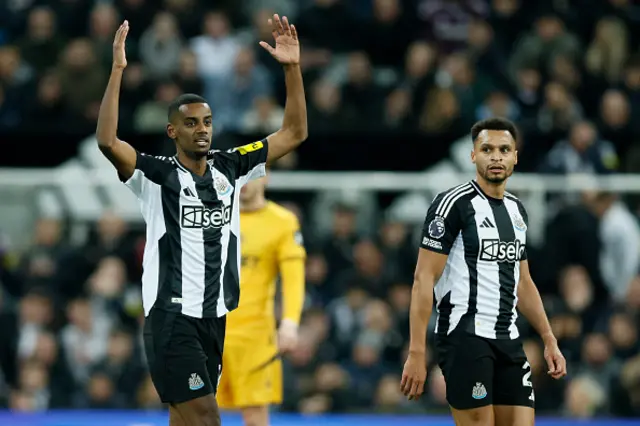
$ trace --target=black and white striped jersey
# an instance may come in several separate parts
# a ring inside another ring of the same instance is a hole
[[[445,335],[460,327],[473,334],[492,339],[516,339],[520,335],[516,325],[517,286],[520,274],[520,260],[527,260],[526,235],[528,220],[525,208],[515,196],[505,192],[504,199],[496,199],[485,195],[474,180],[437,195],[428,211],[424,226],[421,248],[448,255],[446,266],[434,289],[437,309],[436,334]]]
[[[137,153],[136,169],[133,174],[125,183],[138,197],[143,217],[146,223],[146,242],[143,261],[142,292],[145,317],[153,307],[197,318],[221,317],[238,306],[239,298],[240,245],[239,198],[241,187],[250,180],[264,176],[268,145],[266,139],[228,151],[210,151],[207,159],[208,167],[204,177],[194,174],[180,163],[177,157],[156,157]]]

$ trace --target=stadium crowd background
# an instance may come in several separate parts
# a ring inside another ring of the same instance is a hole
[[[120,128],[127,134],[159,134],[165,129],[167,104],[182,91],[201,93],[212,103],[219,136],[268,133],[280,127],[283,110],[283,80],[278,66],[256,43],[271,38],[265,19],[273,10],[291,18],[302,36],[311,138],[329,131],[351,138],[381,130],[391,137],[410,131],[423,136],[419,141],[435,146],[466,134],[473,121],[497,114],[516,121],[522,133],[520,170],[562,174],[581,172],[593,174],[640,172],[640,98],[640,7],[630,0],[519,1],[515,0],[263,0],[259,1],[137,0],[92,1],[72,0],[2,2],[0,6],[0,131],[14,136],[37,130],[51,135],[92,134],[110,66],[113,33],[123,18],[130,20],[128,64],[122,89]],[[28,412],[56,408],[161,408],[145,369],[139,339],[141,321],[140,284],[143,233],[107,211],[84,246],[70,244],[65,219],[42,217],[34,228],[31,247],[19,252],[6,240],[0,246],[0,405]],[[444,380],[431,362],[427,393],[420,403],[405,401],[399,391],[399,378],[408,339],[408,310],[417,243],[414,226],[382,211],[373,221],[359,221],[359,203],[346,200],[313,212],[306,197],[287,204],[301,216],[308,252],[307,299],[298,350],[285,361],[285,412],[446,412]],[[524,323],[525,347],[532,366],[538,411],[575,417],[640,417],[640,281],[639,200],[608,193],[586,194],[575,201],[560,197],[557,212],[549,215],[543,244],[530,250],[531,265],[571,372],[567,379],[556,383],[546,376],[541,344]],[[293,154],[276,166],[289,169],[301,166]],[[329,227],[316,226],[313,218],[328,217]]]

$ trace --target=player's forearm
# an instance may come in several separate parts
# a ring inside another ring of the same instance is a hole
[[[426,354],[426,340],[428,324],[432,313],[434,280],[429,278],[420,278],[416,277],[413,284],[410,311],[410,345],[409,350],[411,353]]]
[[[104,147],[108,147],[115,143],[117,138],[118,112],[119,94],[123,72],[123,68],[113,67],[107,87],[101,103],[98,118],[96,136],[99,146]]]
[[[305,293],[304,259],[291,259],[284,262],[280,267],[282,280],[283,302],[283,322],[287,321],[298,326],[303,309]]]
[[[298,144],[304,141],[308,137],[307,116],[307,111],[303,81],[300,65],[288,65],[284,66],[286,93],[287,93],[282,130],[292,135],[292,139]]]
[[[518,290],[518,302],[517,306],[520,311],[527,320],[545,342],[552,341],[556,341],[554,336],[548,319],[538,290],[533,282],[525,279],[519,283]]]

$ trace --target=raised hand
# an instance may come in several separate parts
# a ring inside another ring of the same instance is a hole
[[[114,39],[113,46],[113,67],[117,68],[122,69],[126,68],[127,64],[125,49],[125,43],[126,39],[129,29],[129,24],[126,19],[121,25],[117,31]]]
[[[273,18],[268,21],[272,28],[272,34],[275,40],[275,48],[271,46],[265,41],[258,43],[271,54],[277,61],[283,65],[297,65],[300,61],[300,46],[297,31],[294,25],[290,25],[286,16],[281,19],[278,14],[274,14]]]

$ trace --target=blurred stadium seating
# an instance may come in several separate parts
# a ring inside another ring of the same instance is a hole
[[[568,379],[553,383],[545,374],[540,343],[524,321],[525,347],[532,365],[538,412],[549,417],[596,418],[590,425],[618,424],[608,418],[640,418],[640,225],[640,31],[640,7],[630,0],[537,0],[219,0],[213,3],[199,0],[28,0],[0,3],[0,232],[0,406],[18,412],[41,412],[52,409],[79,410],[31,417],[0,412],[0,424],[59,425],[165,424],[166,418],[146,372],[140,345],[140,275],[144,233],[136,203],[95,148],[93,136],[98,105],[108,76],[113,31],[124,17],[130,21],[129,62],[122,91],[121,134],[141,150],[156,154],[172,152],[163,134],[167,102],[183,91],[203,93],[214,107],[218,146],[229,147],[276,130],[281,121],[284,96],[281,70],[256,44],[271,35],[263,26],[272,10],[291,17],[302,37],[311,136],[300,150],[275,164],[268,196],[292,208],[301,218],[308,251],[306,304],[300,348],[285,362],[285,402],[274,410],[289,413],[375,413],[380,417],[365,419],[370,426],[397,423],[396,414],[436,415],[447,413],[443,376],[431,361],[427,395],[419,402],[406,402],[399,393],[398,384],[408,336],[408,305],[421,221],[435,193],[473,176],[467,132],[475,120],[498,114],[516,121],[520,131],[520,164],[509,189],[521,197],[530,211],[531,267],[571,370]],[[335,426],[365,418],[304,417],[305,424]],[[275,417],[274,424],[298,424],[300,417]],[[565,425],[572,420],[546,420],[542,425]],[[113,409],[113,416],[97,414],[100,409]],[[440,417],[427,424],[452,424]]]

